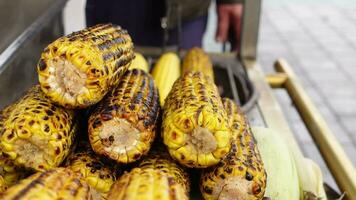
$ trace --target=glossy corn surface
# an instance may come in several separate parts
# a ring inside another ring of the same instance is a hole
[[[160,170],[154,169],[147,169],[134,168],[130,172],[125,174],[117,181],[113,185],[110,191],[108,196],[108,200],[121,200],[125,199],[132,200],[136,199],[145,200],[154,200],[158,199],[163,200],[172,200],[176,199],[183,200],[187,200],[188,198],[182,186],[176,182],[174,178],[169,176],[165,173]]]
[[[13,186],[7,189],[4,193],[0,194],[0,199],[5,200],[27,200],[31,199],[46,200],[57,200],[61,199],[68,200],[87,200],[92,199],[90,188],[88,184],[81,178],[80,174],[75,173],[69,169],[61,168],[57,168],[47,171],[43,172],[39,172],[27,178],[22,180],[19,184]]]
[[[179,77],[181,74],[180,64],[180,60],[177,54],[171,52],[161,55],[160,57],[156,63],[152,71],[152,75],[158,88],[160,96],[160,100],[161,106],[163,106],[166,98],[171,90],[174,83]]]
[[[229,155],[216,165],[203,171],[201,181],[200,189],[204,199],[233,199],[238,196],[242,199],[253,200],[262,199],[264,195],[266,186],[266,174],[255,140],[245,117],[237,106],[232,100],[224,99],[223,102],[229,116],[229,118],[232,122],[232,129],[236,137],[232,144],[232,148]]]
[[[98,106],[94,113],[90,116],[89,123],[89,140],[94,151],[99,154],[121,163],[128,163],[133,162],[141,158],[141,156],[146,154],[150,148],[155,136],[156,125],[160,109],[158,91],[151,76],[142,70],[134,69],[126,72],[120,81],[117,88],[111,91],[103,101]]]
[[[104,196],[108,193],[112,184],[113,184],[116,179],[115,171],[111,167],[104,164],[94,152],[88,151],[76,153],[67,160],[66,166],[73,171],[81,173],[83,177],[90,186],[95,189]]]
[[[175,82],[171,91],[166,100],[163,117],[162,135],[164,143],[168,148],[170,155],[182,164],[191,167],[203,168],[217,164],[230,150],[232,136],[227,115],[222,103],[216,87],[211,79],[207,78],[202,72],[192,72],[185,74]]]
[[[199,71],[214,80],[214,75],[213,66],[210,58],[201,48],[195,47],[191,49],[187,52],[187,53],[183,60],[182,69],[183,73],[191,72],[195,72]]]
[[[0,147],[4,155],[11,160],[18,166],[23,166],[37,171],[41,171],[53,168],[60,165],[71,149],[77,126],[74,112],[55,105],[48,99],[44,95],[39,86],[35,86],[29,90],[25,96],[16,103],[3,122],[2,130],[2,134],[0,138]]]
[[[37,69],[41,88],[51,100],[62,106],[69,108],[85,108],[99,102],[111,88],[115,86],[119,80],[120,76],[128,69],[131,61],[134,57],[132,41],[126,30],[122,29],[121,27],[110,24],[99,24],[60,38],[49,45],[44,51],[38,64]]]

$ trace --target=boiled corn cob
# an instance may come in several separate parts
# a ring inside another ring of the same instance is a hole
[[[201,181],[200,189],[205,200],[206,199],[238,199],[253,200],[262,199],[264,195],[266,186],[266,173],[254,138],[247,122],[244,116],[236,105],[230,106],[234,104],[230,99],[223,99],[224,106],[229,116],[232,126],[232,130],[234,132],[235,139],[232,143],[232,148],[230,153],[217,165],[203,171]]]
[[[167,146],[172,157],[179,161],[182,164],[191,167],[204,168],[218,163],[230,150],[232,137],[228,119],[216,87],[211,79],[207,78],[202,72],[193,72],[185,74],[175,82],[171,91],[166,100],[163,117],[162,137],[166,146]]]
[[[3,123],[3,132],[0,138],[0,147],[4,155],[14,161],[15,165],[22,166],[39,171],[46,170],[58,166],[68,154],[71,149],[77,125],[74,116],[74,112],[55,105],[46,98],[38,85],[29,90],[27,94],[21,99],[15,105],[8,114]]]
[[[149,65],[147,61],[142,54],[135,52],[135,57],[132,61],[130,65],[130,69],[140,69],[148,73],[149,71]]]
[[[149,168],[149,169],[134,168],[128,173],[126,173],[118,180],[112,186],[108,196],[108,200],[121,200],[125,199],[134,200],[157,200],[155,199],[164,200],[172,200],[174,199],[185,200],[189,199],[182,185],[176,182],[174,178],[169,176],[161,170]]]
[[[153,77],[158,88],[160,96],[160,100],[161,106],[163,106],[166,98],[170,91],[174,83],[179,77],[181,73],[180,72],[180,61],[178,56],[174,53],[164,53],[158,60],[153,69],[152,74]]]
[[[117,161],[119,163],[129,163],[138,160],[141,156],[146,154],[150,148],[155,136],[155,130],[160,108],[158,91],[151,76],[142,70],[134,69],[126,72],[120,81],[117,88],[113,90],[109,93],[90,117],[89,122],[89,138],[92,148],[96,153]]]
[[[134,57],[132,41],[126,30],[122,29],[121,27],[110,24],[99,24],[57,39],[46,48],[42,54],[37,67],[40,85],[45,94],[53,101],[58,104],[67,108],[85,108],[100,101],[110,89],[116,85],[120,77],[128,68],[131,61]]]
[[[59,199],[72,200],[87,200],[92,199],[91,191],[89,185],[82,179],[81,175],[72,171],[68,169],[62,168],[57,168],[47,171],[43,172],[39,172],[27,178],[22,180],[19,184],[13,186],[7,189],[4,193],[0,194],[0,199],[5,200],[26,200],[30,199],[37,200],[50,200],[54,199],[59,200]]]
[[[174,178],[175,182],[179,184],[183,187],[186,192],[187,196],[190,190],[190,183],[188,175],[184,170],[184,169],[176,164],[170,157],[168,153],[160,151],[161,152],[155,151],[151,151],[149,156],[148,156],[140,163],[139,168],[144,169],[158,169],[167,174],[167,176],[172,177]]]
[[[71,169],[72,171],[81,173],[86,181],[92,188],[96,189],[101,196],[105,197],[114,181],[116,180],[116,176],[115,171],[111,167],[104,165],[96,155],[91,151],[82,152],[76,153],[72,156],[67,159],[67,165],[66,163],[67,168]]]
[[[183,60],[182,69],[183,73],[200,71],[204,73],[207,76],[214,80],[214,76],[213,67],[212,63],[209,57],[201,48],[195,47],[191,49],[187,52],[187,53]]]

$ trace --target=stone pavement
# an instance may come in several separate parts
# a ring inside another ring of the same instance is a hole
[[[258,59],[266,73],[273,72],[273,63],[277,58],[282,57],[288,61],[295,71],[304,87],[325,118],[334,133],[355,165],[356,163],[356,59],[356,2],[344,0],[315,0],[311,1],[303,0],[269,0],[263,2],[263,12],[261,20],[261,26]],[[336,185],[304,125],[284,90],[277,90],[276,94],[289,121],[298,141],[306,155],[314,160],[320,165],[327,181],[336,189]]]

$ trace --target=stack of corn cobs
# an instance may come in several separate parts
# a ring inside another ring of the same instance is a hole
[[[203,199],[262,199],[265,192],[267,179],[263,164],[248,122],[238,106],[231,99],[221,98],[213,80],[214,76],[211,62],[208,56],[199,48],[192,48],[184,58],[181,70],[179,57],[173,53],[166,53],[159,58],[150,75],[147,63],[141,55],[134,53],[131,39],[127,32],[118,26],[110,24],[102,24],[79,31],[58,39],[45,48],[37,65],[39,85],[34,86],[19,100],[3,109],[0,113],[0,199],[164,199],[189,199],[191,183],[191,179],[200,179],[200,192]]]

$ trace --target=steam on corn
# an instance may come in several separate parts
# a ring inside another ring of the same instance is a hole
[[[98,106],[98,107],[90,117],[89,122],[89,140],[94,151],[99,154],[112,159],[120,163],[129,163],[138,160],[141,156],[146,154],[150,148],[155,136],[155,130],[160,108],[158,91],[151,76],[142,70],[134,69],[127,71],[120,81],[117,88],[111,91],[103,101]]]
[[[180,74],[180,61],[178,55],[174,53],[169,52],[171,53],[166,53],[161,56],[158,60],[153,69],[152,74],[153,77],[158,88],[160,96],[160,100],[161,106],[163,106],[166,98],[168,95],[175,81],[179,78]]]
[[[230,99],[223,99],[224,106],[227,111],[231,123],[235,138],[233,142],[231,152],[217,165],[211,168],[204,170],[201,179],[201,191],[204,199],[236,199],[237,196],[240,199],[253,200],[262,199],[264,195],[266,186],[266,173],[264,169],[262,161],[253,136],[246,120],[239,108]]]
[[[116,180],[116,175],[114,170],[110,167],[101,162],[99,158],[91,151],[82,152],[76,153],[72,156],[68,158],[66,166],[73,171],[81,173],[88,184],[93,188],[97,190],[100,195],[105,197],[114,181]]]
[[[132,61],[130,65],[130,69],[140,69],[148,73],[149,71],[149,65],[147,61],[142,54],[135,52],[135,57]]]
[[[175,82],[171,91],[166,100],[163,117],[163,121],[162,136],[165,144],[168,148],[171,156],[182,164],[191,167],[203,168],[217,164],[230,150],[232,136],[227,115],[222,103],[216,87],[211,79],[207,78],[202,72],[191,72],[184,75]]]
[[[126,30],[122,29],[121,27],[110,24],[99,24],[57,39],[46,48],[42,54],[37,67],[41,88],[50,99],[58,104],[67,108],[85,108],[94,104],[100,101],[110,89],[116,85],[120,77],[128,68],[131,61],[134,57],[132,41]]]
[[[126,173],[118,180],[112,186],[108,196],[108,200],[138,199],[143,200],[153,200],[157,199],[164,200],[171,200],[175,199],[184,200],[188,200],[185,189],[181,184],[177,183],[173,177],[169,176],[161,170],[149,168],[149,169],[134,168],[128,173]]]
[[[48,200],[53,199],[80,200],[87,200],[92,199],[90,188],[85,181],[81,178],[80,174],[75,173],[68,169],[62,168],[58,168],[43,172],[39,172],[27,178],[22,180],[19,184],[13,186],[7,189],[4,193],[0,194],[0,199],[5,200],[15,200],[40,199],[44,199]]]
[[[188,51],[185,57],[184,56],[182,67],[183,73],[191,72],[195,72],[199,71],[204,73],[207,76],[214,80],[214,76],[213,67],[212,63],[209,57],[201,48],[195,47]]]
[[[72,145],[77,125],[74,118],[74,112],[55,105],[46,98],[38,85],[29,90],[27,94],[14,105],[9,112],[7,117],[3,120],[2,133],[0,139],[0,148],[5,156],[14,161],[15,165],[22,166],[39,171],[47,170],[57,166],[61,163],[71,150]]]

